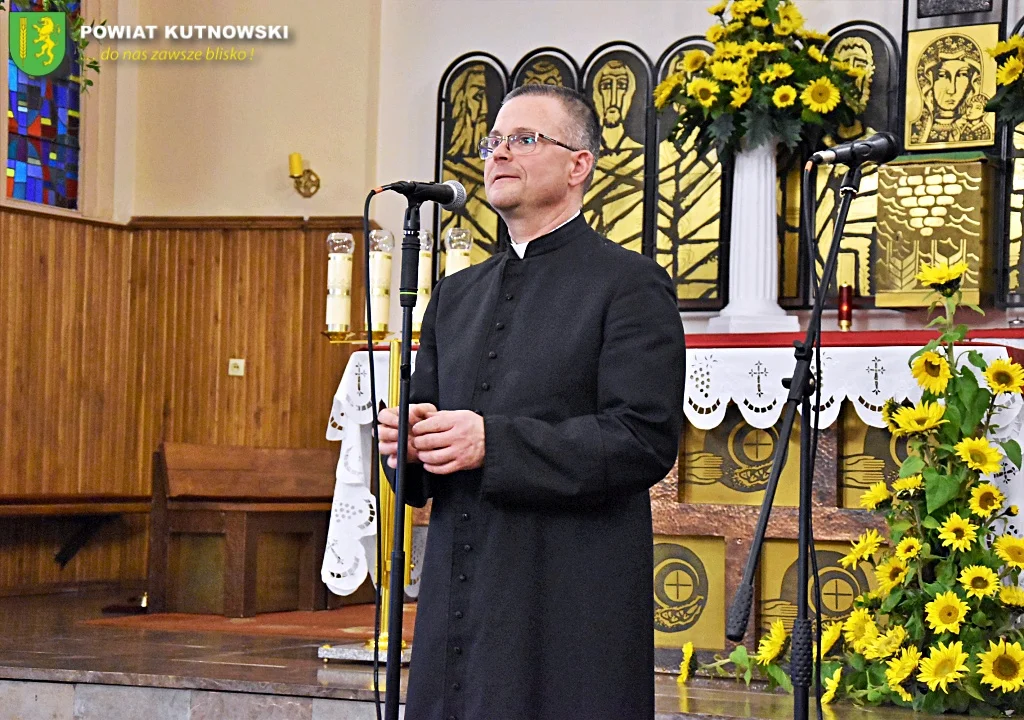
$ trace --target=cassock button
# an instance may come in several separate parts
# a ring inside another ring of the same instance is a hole
[[[448,720],[457,720],[457,717],[454,715],[449,715],[448,718]]]
[[[482,382],[484,383],[481,383],[481,389],[485,391],[489,390],[490,388],[490,384],[486,382]]]
[[[467,513],[462,513],[461,517],[463,521],[469,521],[471,516]]]
[[[469,578],[464,574],[460,574],[458,577],[459,580],[463,582],[464,582]]]
[[[496,330],[502,330],[505,326],[503,322],[497,322],[495,326]]]
[[[455,611],[454,615],[456,619],[462,619],[463,617],[463,612],[461,611]]]
[[[461,687],[460,683],[457,682],[452,684],[452,690],[454,691],[458,691],[462,688]]]
[[[506,294],[505,298],[507,302],[513,300],[514,296],[513,294]]]
[[[461,647],[459,646],[453,646],[453,651],[456,655],[460,655],[462,651]]]
[[[472,546],[469,544],[465,544],[463,548],[465,552],[469,552],[472,550]]]
[[[493,359],[497,358],[497,354],[495,351],[490,351],[488,354],[489,359]]]

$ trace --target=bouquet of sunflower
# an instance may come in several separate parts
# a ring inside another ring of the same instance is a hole
[[[999,113],[1000,119],[1014,127],[1024,121],[1024,48],[1024,38],[1018,35],[1014,35],[987,51],[999,65],[996,75],[998,90],[986,106],[986,111]]]
[[[887,402],[883,414],[894,437],[906,438],[908,455],[891,487],[879,481],[862,496],[861,506],[884,516],[888,538],[871,529],[861,535],[840,563],[851,569],[867,565],[877,578],[877,589],[860,597],[827,653],[835,658],[832,678],[837,692],[865,704],[889,703],[933,713],[952,712],[986,715],[1024,710],[1024,634],[1019,619],[1024,611],[1024,590],[1018,585],[1024,562],[1024,540],[1005,533],[1006,519],[1017,514],[1017,507],[1005,505],[1005,496],[989,478],[1001,470],[1003,456],[1020,468],[1021,448],[1013,438],[994,441],[996,411],[1023,390],[1024,368],[1003,358],[989,363],[976,351],[958,352],[956,344],[964,340],[968,328],[953,318],[961,299],[960,285],[967,263],[948,266],[923,266],[917,278],[937,296],[931,308],[944,310],[931,323],[941,334],[911,357],[911,371],[923,390],[920,403]]]
[[[777,138],[792,150],[802,141],[809,147],[816,146],[822,137],[837,134],[841,127],[852,127],[863,110],[854,83],[862,71],[827,55],[823,49],[830,36],[804,28],[804,19],[792,0],[722,0],[707,10],[718,18],[705,35],[715,48],[710,55],[702,50],[692,50],[684,54],[681,69],[661,82],[654,91],[654,104],[660,111],[672,104],[679,116],[669,136],[679,144],[695,133],[696,148],[702,152],[713,142],[719,152],[742,149],[741,140],[749,150]]]

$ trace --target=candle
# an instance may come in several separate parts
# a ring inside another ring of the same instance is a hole
[[[469,267],[471,263],[470,254],[472,243],[472,237],[469,229],[456,227],[448,230],[445,240],[446,250],[445,276],[449,276]]]
[[[289,175],[294,178],[302,176],[303,172],[302,163],[302,157],[300,153],[291,153],[289,156]]]
[[[844,283],[839,287],[838,306],[838,319],[841,331],[850,331],[852,327],[852,310],[853,288],[849,283]]]
[[[370,276],[369,280],[371,295],[372,332],[387,332],[389,323],[392,252],[394,245],[394,239],[392,234],[389,230],[378,229],[370,232]]]
[[[351,285],[354,242],[351,233],[331,233],[328,237],[327,242],[329,252],[327,276],[326,321],[328,332],[342,332],[351,330]]]
[[[418,270],[417,297],[416,303],[413,309],[413,331],[420,331],[426,307],[429,302],[431,293],[433,272],[432,263],[433,239],[432,233],[428,230],[420,230],[420,247]]]

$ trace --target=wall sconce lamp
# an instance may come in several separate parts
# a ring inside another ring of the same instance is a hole
[[[302,157],[300,153],[291,153],[289,156],[289,175],[294,181],[294,185],[297,192],[304,197],[308,198],[313,196],[320,189],[320,179],[318,175],[310,169],[303,170]]]

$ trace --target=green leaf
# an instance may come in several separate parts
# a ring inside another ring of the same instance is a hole
[[[900,478],[905,478],[919,473],[925,465],[923,459],[918,456],[909,456],[903,463],[898,474]]]
[[[973,365],[984,371],[987,367],[987,364],[982,355],[977,350],[969,350],[967,354],[968,361]]]
[[[978,676],[973,675],[968,675],[968,677],[964,678],[961,682],[964,689],[971,697],[984,702],[984,698],[981,693]]]
[[[729,659],[739,668],[749,668],[751,663],[746,646],[742,645],[737,645],[729,655]]]
[[[925,583],[924,588],[925,592],[931,597],[933,597],[943,593],[949,590],[949,586],[941,582],[936,582],[932,583]]]
[[[968,308],[983,316],[985,315],[984,309],[975,304],[964,304],[963,306]]]
[[[789,677],[783,669],[783,668],[770,662],[764,669],[769,676],[781,687],[785,689],[787,692],[792,693],[793,689],[792,683]]]
[[[892,611],[903,598],[903,589],[897,589],[891,593],[881,605],[881,611],[884,613],[888,613]]]
[[[948,421],[940,426],[939,433],[940,439],[950,444],[954,443],[960,439],[959,434],[963,419],[962,413],[958,405],[954,402],[947,402],[943,417]]]
[[[1021,468],[1022,458],[1022,452],[1019,444],[1016,440],[1010,439],[999,443],[1003,449],[1008,459],[1019,469]]]
[[[783,143],[790,149],[794,149],[800,142],[803,125],[799,118],[788,116],[778,117],[776,123],[778,134]]]
[[[923,711],[930,714],[939,715],[944,713],[946,708],[945,699],[945,695],[940,692],[928,692],[925,696],[922,708]]]
[[[984,612],[978,609],[972,616],[972,622],[979,627],[988,627],[992,625],[992,623]]]
[[[958,495],[961,484],[956,479],[941,475],[932,468],[928,468],[924,470],[925,486],[925,491],[927,503],[927,511],[930,515]]]
[[[743,675],[743,678],[747,686],[749,686],[752,679],[752,668],[748,666]]]
[[[862,671],[866,668],[866,663],[865,659],[862,655],[854,653],[848,657],[849,662],[852,668],[857,671]]]
[[[893,543],[898,543],[902,538],[904,534],[911,526],[911,520],[900,520],[890,523],[890,535],[891,533]]]
[[[941,526],[937,519],[929,515],[925,517],[922,521],[922,527],[929,529],[937,529]]]
[[[915,614],[906,622],[905,627],[912,641],[918,641],[922,639],[924,635],[924,629],[921,618],[919,614]]]

